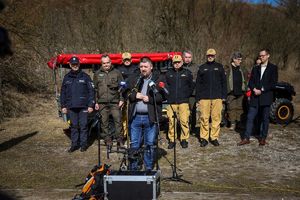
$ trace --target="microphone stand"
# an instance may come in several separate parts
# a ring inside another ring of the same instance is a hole
[[[98,166],[102,165],[101,164],[101,158],[100,139],[101,123],[100,124],[101,120],[101,117],[102,119],[100,112],[107,106],[104,106],[104,107],[97,111],[96,115],[95,116],[96,120],[95,121],[91,126],[90,131],[90,133],[92,129],[97,126],[98,130],[97,132],[98,148]]]
[[[172,177],[167,177],[162,180],[166,180],[171,181],[181,182],[189,184],[192,184],[192,182],[185,180],[181,178],[184,175],[178,175],[177,170],[182,171],[181,169],[177,168],[176,161],[176,144],[177,128],[177,124],[178,120],[177,115],[170,103],[170,106],[172,110],[173,114],[174,132],[174,142],[173,155],[174,157],[173,164],[171,164],[172,172]]]
[[[153,94],[154,106],[155,113],[155,117],[156,123],[155,121],[156,126],[156,130],[157,132],[155,141],[156,143],[155,156],[156,170],[159,170],[160,169],[158,161],[158,137],[160,133],[160,127],[158,114],[157,107],[156,98],[156,94],[154,90],[152,89]]]

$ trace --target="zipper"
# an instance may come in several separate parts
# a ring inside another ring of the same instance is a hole
[[[209,84],[210,89],[209,98],[213,97],[212,96],[212,90],[213,76],[213,71],[211,66],[209,66],[209,70],[210,74],[209,77],[210,75],[210,81],[209,79],[210,86]]]
[[[176,71],[176,82],[175,86],[176,84],[175,90],[176,94],[175,92],[176,96],[175,94],[175,101],[177,105],[178,91],[178,71]]]

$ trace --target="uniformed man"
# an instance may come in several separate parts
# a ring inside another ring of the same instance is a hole
[[[195,90],[192,95],[189,99],[189,103],[191,112],[190,120],[191,118],[191,130],[195,135],[198,129],[199,131],[200,123],[200,113],[198,108],[197,103],[195,100]],[[192,51],[188,50],[186,50],[182,52],[183,66],[185,68],[191,71],[191,72],[193,76],[193,81],[195,84],[196,80],[197,74],[199,67],[196,63],[193,62],[193,55]]]
[[[123,139],[121,135],[122,124],[121,123],[121,108],[124,102],[121,94],[120,96],[119,86],[120,82],[124,80],[121,73],[113,67],[109,55],[103,54],[101,58],[101,65],[100,69],[95,72],[94,77],[94,81],[96,93],[96,102],[95,109],[100,111],[102,119],[101,123],[102,131],[102,135],[100,135],[104,138],[106,145],[111,147],[113,138],[114,137],[117,139],[118,145],[122,144]],[[111,114],[114,120],[115,130],[115,135],[111,135],[109,131],[109,117]]]
[[[71,124],[71,141],[72,141],[70,149],[67,151],[71,153],[81,147],[80,151],[86,151],[88,146],[87,142],[88,128],[87,121],[88,113],[91,113],[93,111],[94,103],[94,90],[92,81],[90,77],[84,72],[80,68],[80,63],[78,58],[74,56],[70,59],[69,64],[71,71],[65,75],[62,85],[61,92],[61,106],[63,114],[69,113]]]
[[[120,71],[127,85],[128,79],[129,77],[139,73],[139,69],[137,65],[133,64],[132,63],[132,57],[130,53],[128,52],[126,52],[122,54],[122,65],[117,66],[116,69]],[[127,103],[126,99],[127,97],[127,93],[125,92],[123,93],[124,101],[124,105],[122,108],[122,123],[123,135],[125,139],[128,135],[128,118],[127,113],[128,115],[127,108]]]
[[[120,71],[122,75],[124,80],[127,81],[129,76],[139,73],[139,69],[138,66],[132,63],[132,57],[130,53],[128,52],[126,52],[122,54],[122,65],[117,66],[116,69]]]
[[[167,108],[167,114],[169,121],[169,127],[168,134],[169,142],[168,149],[174,148],[176,140],[176,133],[174,128],[178,122],[176,120],[174,124],[174,113],[175,113],[180,123],[181,130],[180,139],[180,143],[183,149],[188,147],[188,141],[190,132],[189,123],[190,112],[189,105],[189,98],[192,94],[194,85],[193,82],[193,76],[190,70],[183,68],[183,61],[181,55],[175,55],[172,60],[173,64],[173,69],[170,69],[166,74],[166,80],[167,86],[169,93],[167,96],[167,100],[169,104]]]
[[[223,106],[222,101],[226,101],[227,90],[226,77],[224,69],[222,64],[215,62],[216,53],[215,49],[208,49],[206,53],[207,58],[207,62],[200,66],[197,74],[196,85],[196,99],[199,103],[200,115],[200,146],[205,147],[209,141],[215,146],[219,146],[218,138],[219,138],[221,118],[221,113]],[[209,120],[211,117],[211,131],[209,131]]]
[[[194,83],[196,81],[197,71],[198,73],[198,68],[199,68],[197,64],[193,62],[193,55],[192,51],[188,50],[186,50],[182,52],[183,66],[184,68],[188,69],[192,72],[193,78]]]

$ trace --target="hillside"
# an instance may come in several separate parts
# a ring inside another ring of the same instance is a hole
[[[275,7],[265,4],[250,4],[246,1],[216,0],[151,0],[147,1],[133,0],[86,0],[82,1],[70,0],[47,0],[43,1],[33,0],[29,4],[27,0],[5,1],[6,6],[0,14],[0,25],[7,29],[12,42],[13,55],[0,60],[0,122],[5,117],[13,117],[29,111],[27,98],[37,93],[49,93],[53,91],[53,84],[52,71],[46,67],[46,62],[53,56],[60,53],[69,53],[124,52],[181,51],[185,49],[193,50],[195,62],[199,64],[205,62],[205,51],[212,46],[218,51],[217,60],[225,65],[229,63],[233,51],[241,51],[244,56],[244,66],[250,69],[259,49],[266,47],[271,50],[271,61],[279,66],[282,71],[281,80],[287,80],[297,85],[299,75],[300,63],[300,6],[298,0],[278,0],[279,5]]]

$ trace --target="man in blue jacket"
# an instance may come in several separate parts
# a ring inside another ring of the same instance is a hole
[[[69,113],[71,124],[71,141],[72,141],[70,149],[68,151],[69,153],[73,152],[81,147],[80,150],[82,152],[87,150],[87,140],[88,130],[87,121],[88,113],[91,113],[93,111],[94,103],[94,88],[93,83],[89,75],[84,72],[80,69],[80,63],[78,57],[72,57],[69,62],[70,67],[71,71],[65,75],[62,85],[61,90],[61,106],[63,114]]]

